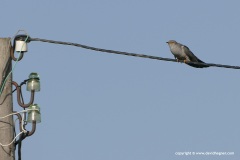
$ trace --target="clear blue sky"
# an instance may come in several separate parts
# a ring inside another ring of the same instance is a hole
[[[28,77],[30,72],[38,72],[41,77],[41,92],[37,93],[35,102],[41,106],[42,123],[38,125],[36,133],[31,137],[24,140],[22,148],[22,159],[29,160],[57,159],[62,160],[71,159],[94,160],[155,160],[166,159],[177,160],[194,159],[217,160],[222,159],[239,160],[240,139],[239,116],[239,85],[240,71],[231,69],[215,68],[196,69],[184,64],[146,59],[96,52],[75,47],[36,42],[31,42],[23,60],[18,63],[13,76],[15,81],[20,82]],[[188,0],[154,1],[132,0],[126,1],[114,0],[90,1],[76,0],[62,1],[52,0],[32,1],[28,0],[14,1],[2,0],[0,7],[1,26],[0,37],[11,37],[20,29],[25,29],[31,37],[34,37],[73,42],[102,48],[146,54],[163,57],[174,58],[165,41],[173,39],[188,46],[204,62],[234,65],[240,65],[239,38],[240,18],[239,1],[207,0],[196,1]],[[174,153],[183,151],[196,152],[234,152],[235,156],[178,156]],[[25,100],[28,101],[29,92],[25,92]],[[21,110],[15,102],[14,110]]]

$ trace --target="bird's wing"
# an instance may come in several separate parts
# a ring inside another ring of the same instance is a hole
[[[202,61],[195,56],[190,50],[187,46],[182,45],[181,48],[182,46],[182,50],[187,57],[191,62],[195,62],[206,63]],[[202,68],[209,67],[209,66],[197,64],[187,64],[193,67],[200,68]]]
[[[188,57],[190,61],[195,62],[203,62],[195,56],[187,46],[183,45],[181,46],[182,48],[182,50],[184,54]]]

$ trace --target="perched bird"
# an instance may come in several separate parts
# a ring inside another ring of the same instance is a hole
[[[206,63],[196,57],[187,46],[184,45],[179,43],[174,40],[170,40],[167,42],[170,48],[170,50],[174,56],[177,61],[179,60],[183,60],[185,62],[189,61],[192,62]],[[201,68],[208,67],[210,66],[198,64],[186,64],[188,65],[196,68]]]

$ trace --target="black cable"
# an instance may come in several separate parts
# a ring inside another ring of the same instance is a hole
[[[21,150],[23,137],[23,134],[21,134],[20,138],[19,136],[18,149],[18,160],[21,160]]]
[[[152,56],[143,54],[132,53],[119,51],[105,49],[97,48],[80,44],[76,43],[66,42],[50,40],[37,38],[30,38],[29,36],[29,41],[37,41],[51,43],[57,44],[68,45],[79,47],[91,50],[103,52],[117,54],[131,56],[145,58],[158,60],[174,62],[178,62],[177,61],[176,59],[164,58],[156,56]],[[188,61],[184,63],[191,64],[201,65],[210,66],[226,68],[236,69],[240,69],[240,66],[236,66],[226,65],[210,63],[204,63],[192,62]],[[180,61],[179,59],[179,62],[183,62],[185,61]]]
[[[22,142],[27,136],[27,134],[21,134],[18,140],[18,141],[15,142],[15,146],[18,145],[18,160],[21,160],[22,155],[21,157]]]

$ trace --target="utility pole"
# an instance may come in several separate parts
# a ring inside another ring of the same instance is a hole
[[[11,48],[11,39],[9,38],[0,38],[0,87],[2,86],[3,82],[11,70],[12,67],[11,62],[10,54]],[[2,91],[2,93],[0,97],[0,117],[2,117],[12,113],[13,112],[13,108],[12,93],[11,95],[12,89],[12,83],[11,85],[12,79],[12,75],[9,75],[9,76]],[[14,136],[14,131],[13,118],[14,117],[10,116],[9,117],[2,119],[0,119],[0,143],[4,145],[9,143],[13,140]],[[15,148],[14,143],[6,147],[0,146],[0,160],[14,160],[15,158]]]

